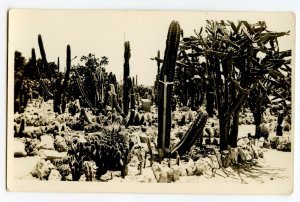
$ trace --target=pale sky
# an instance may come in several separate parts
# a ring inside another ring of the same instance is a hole
[[[48,61],[55,62],[59,56],[61,68],[65,66],[66,48],[67,44],[71,45],[72,58],[77,55],[77,58],[72,61],[72,65],[76,65],[79,61],[80,57],[89,53],[94,53],[97,57],[106,56],[110,59],[106,71],[111,71],[116,74],[118,81],[122,78],[123,73],[124,49],[124,40],[130,41],[131,48],[130,69],[130,76],[138,75],[138,84],[153,85],[157,68],[155,61],[149,59],[155,56],[160,49],[162,58],[165,48],[165,43],[169,25],[172,20],[177,20],[184,32],[184,36],[194,35],[193,29],[198,29],[206,24],[205,20],[232,20],[236,22],[239,20],[248,20],[251,24],[260,21],[266,21],[269,30],[276,31],[285,31],[292,30],[292,34],[284,39],[280,41],[281,50],[290,49],[294,49],[294,35],[295,25],[294,16],[290,13],[256,13],[246,12],[242,13],[218,12],[178,12],[170,11],[166,12],[160,11],[124,11],[78,10],[11,10],[9,14],[9,64],[12,65],[14,51],[18,50],[28,59],[31,55],[31,49],[36,48],[37,59],[40,55],[38,44],[38,34],[42,35],[44,46],[47,56]]]

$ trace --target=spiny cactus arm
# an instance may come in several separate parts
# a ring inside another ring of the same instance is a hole
[[[40,53],[42,57],[43,64],[46,70],[48,77],[51,78],[52,76],[52,72],[49,67],[47,60],[45,51],[41,35],[39,33],[38,37],[38,41],[40,52]]]
[[[76,82],[80,91],[81,94],[84,100],[92,110],[93,108],[93,104],[89,101],[88,97],[87,97],[82,84],[80,80],[80,77],[77,70],[75,69],[74,69],[76,77]]]
[[[64,80],[62,85],[60,89],[59,88],[59,93],[62,94],[65,89],[66,88],[70,77],[71,65],[71,52],[70,45],[67,45],[67,50],[66,65],[66,70]]]
[[[38,67],[36,63],[36,57],[35,50],[33,47],[32,52],[32,59],[31,57],[32,64],[36,70],[38,79],[39,79],[39,83],[44,92],[48,95],[46,96],[53,97],[53,95],[50,91],[46,86],[43,80],[42,80],[40,72]]]
[[[176,147],[172,150],[171,155],[171,156],[175,156],[176,152],[177,154],[177,151],[180,156],[184,154],[188,151],[189,151],[192,146],[196,143],[200,136],[207,121],[208,116],[207,114],[203,112],[199,112],[197,119],[195,120],[186,133],[186,134],[181,140]]]

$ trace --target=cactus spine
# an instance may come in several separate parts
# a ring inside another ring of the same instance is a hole
[[[158,149],[167,149],[170,145],[171,117],[171,107],[172,89],[173,85],[172,84],[174,77],[175,67],[177,55],[178,48],[180,39],[180,26],[178,22],[172,21],[169,27],[168,34],[166,42],[166,47],[165,51],[164,60],[160,76],[159,90],[159,94],[158,117],[158,136],[157,145]]]

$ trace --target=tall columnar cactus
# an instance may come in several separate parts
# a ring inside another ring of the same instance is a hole
[[[43,42],[41,35],[38,35],[38,41],[40,52],[42,59],[43,69],[44,67],[48,76],[48,78],[51,78],[53,73],[53,72],[49,67],[47,59],[46,54],[44,47]]]
[[[164,56],[164,60],[160,76],[159,91],[158,119],[158,134],[157,145],[158,149],[163,149],[169,148],[170,144],[171,120],[171,105],[173,82],[178,48],[180,40],[180,24],[176,21],[172,21],[169,27],[166,43],[166,47]]]
[[[129,41],[126,41],[124,44],[124,49],[125,47],[124,54],[124,65],[123,82],[123,110],[126,115],[128,114],[129,106],[129,99],[130,87],[130,83],[128,82],[132,82],[129,80],[131,80],[129,76],[130,75],[130,71],[129,60],[131,56],[130,49],[130,45]]]
[[[55,88],[53,92],[52,92],[47,88],[42,79],[39,68],[36,64],[36,60],[35,51],[36,50],[32,49],[32,58],[33,64],[36,68],[38,77],[40,82],[39,82],[42,88],[47,95],[54,98],[54,112],[56,112],[61,113],[62,109],[61,111],[62,105],[61,107],[62,100],[64,97],[63,95],[66,88],[68,84],[71,67],[71,52],[70,45],[67,45],[66,62],[66,70],[63,83],[61,85],[61,78],[58,77],[60,76],[56,76],[55,80]],[[50,79],[54,77],[55,73],[54,71],[53,71],[49,68],[43,43],[41,35],[38,35],[38,42],[43,63],[44,68],[46,69],[48,76]]]

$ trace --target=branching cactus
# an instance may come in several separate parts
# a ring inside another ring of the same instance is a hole
[[[172,89],[173,85],[172,85],[174,77],[176,60],[178,48],[180,40],[180,26],[178,22],[172,21],[169,27],[168,34],[166,42],[166,47],[164,56],[164,60],[160,76],[159,91],[158,119],[158,134],[157,145],[158,149],[162,149],[163,150],[169,148],[170,144],[171,120],[171,109]]]

